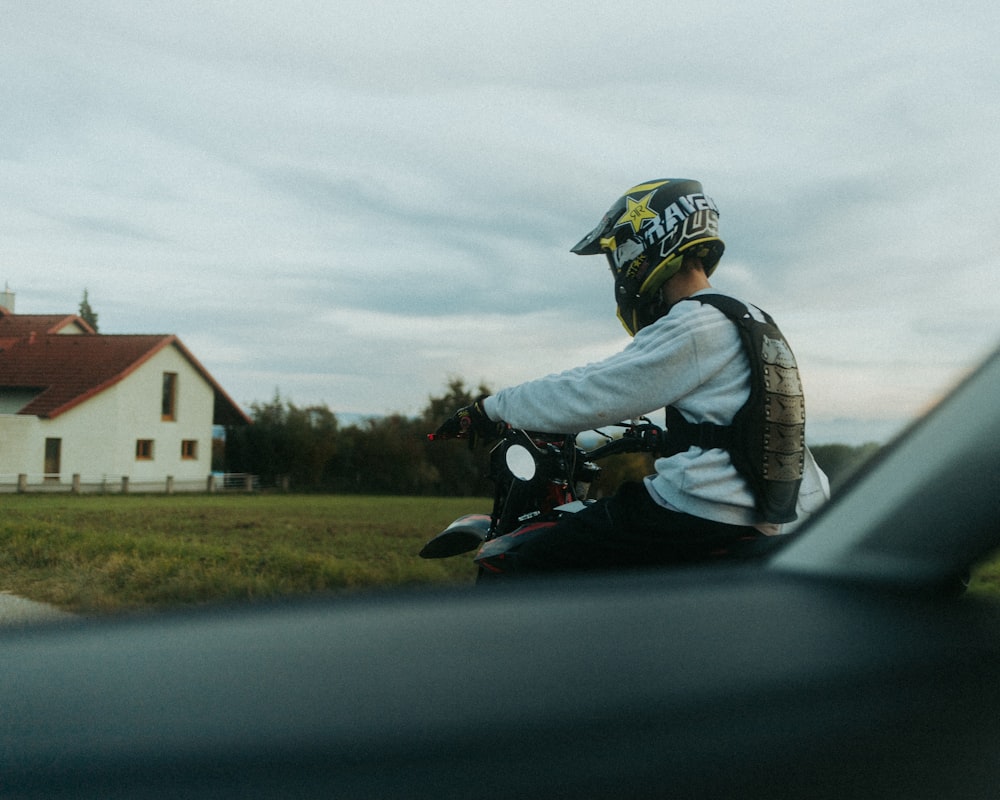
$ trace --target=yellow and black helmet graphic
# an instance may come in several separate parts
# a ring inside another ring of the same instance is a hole
[[[724,244],[719,236],[718,209],[713,200],[705,195],[700,182],[688,179],[659,179],[635,185],[619,198],[594,229],[572,248],[572,252],[582,255],[605,253],[615,280],[615,296],[620,320],[632,336],[639,330],[642,308],[655,300],[659,288],[680,269],[684,254],[693,253],[701,259],[709,276],[713,272],[724,250]]]

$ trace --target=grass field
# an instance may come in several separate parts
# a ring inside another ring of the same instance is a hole
[[[474,573],[469,555],[426,562],[416,554],[424,542],[462,513],[490,510],[488,499],[286,495],[109,495],[11,495],[0,498],[0,590],[82,613],[105,613],[223,601],[227,602],[378,587],[471,582]],[[975,573],[971,592],[1000,596],[1000,560],[994,560]]]
[[[428,561],[416,556],[422,544],[461,513],[490,510],[488,500],[306,495],[212,495],[132,496],[12,495],[0,498],[0,589],[76,612],[98,613],[220,601],[234,601],[386,586],[467,582],[474,578],[470,557]]]

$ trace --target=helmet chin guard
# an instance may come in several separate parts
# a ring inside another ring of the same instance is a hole
[[[711,275],[724,251],[724,244],[719,235],[717,206],[704,192],[700,182],[688,179],[660,179],[636,185],[619,198],[594,229],[571,249],[579,255],[606,254],[615,282],[615,296],[619,318],[631,336],[655,319],[653,308],[659,301],[659,288],[680,270],[685,255],[692,254],[702,261],[707,275]]]

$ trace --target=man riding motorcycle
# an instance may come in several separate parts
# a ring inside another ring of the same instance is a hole
[[[500,390],[455,413],[438,431],[445,434],[463,431],[489,440],[503,424],[528,430],[577,432],[666,409],[667,441],[651,475],[642,482],[625,482],[617,493],[522,537],[505,553],[503,564],[481,564],[505,575],[647,566],[700,560],[730,549],[734,544],[786,532],[830,497],[828,482],[804,443],[804,400],[794,355],[774,321],[760,309],[715,291],[709,281],[725,249],[718,230],[718,209],[696,180],[662,178],[634,186],[617,200],[598,225],[571,250],[580,255],[605,254],[612,272],[618,317],[633,339],[622,351],[603,360]]]

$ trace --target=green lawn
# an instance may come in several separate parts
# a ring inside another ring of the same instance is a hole
[[[489,509],[489,501],[479,499],[285,495],[209,495],[131,496],[12,495],[0,498],[0,589],[76,612],[107,612],[184,604],[253,599],[381,586],[469,582],[475,574],[469,557],[427,561],[416,556],[423,543],[460,514]]]

